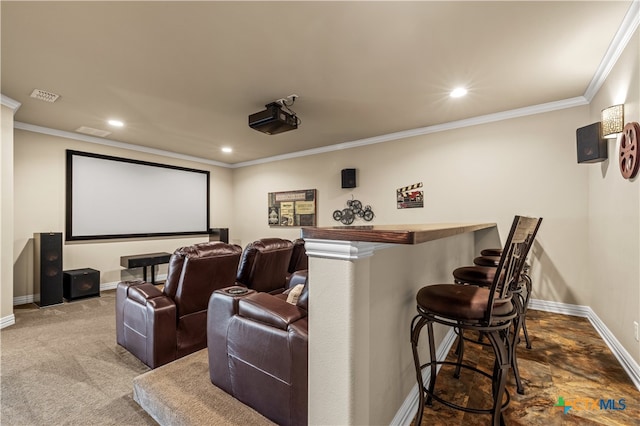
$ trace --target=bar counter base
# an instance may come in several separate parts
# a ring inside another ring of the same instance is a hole
[[[496,224],[446,225],[415,225],[418,235],[407,226],[398,227],[398,234],[386,225],[384,233],[392,232],[391,238],[397,241],[398,235],[406,241],[390,243],[379,235],[363,237],[379,240],[373,241],[348,240],[342,228],[337,231],[334,239],[329,239],[328,228],[303,228],[302,233],[309,258],[310,303],[309,324],[309,395],[309,424],[339,424],[344,425],[367,424],[390,424],[416,383],[410,341],[410,323],[416,309],[415,296],[418,290],[425,285],[452,282],[452,271],[457,267],[470,263],[482,247],[500,245]],[[436,345],[441,346],[447,330],[443,326],[436,338]],[[367,227],[366,233],[376,232],[376,227]],[[311,236],[326,235],[326,239]]]

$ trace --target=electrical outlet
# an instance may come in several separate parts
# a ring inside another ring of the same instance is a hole
[[[634,336],[636,341],[640,341],[639,329],[639,325],[637,321],[634,321],[633,326],[634,324]]]

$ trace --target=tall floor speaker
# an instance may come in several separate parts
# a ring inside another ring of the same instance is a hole
[[[40,307],[63,303],[62,237],[62,233],[34,233],[34,280],[36,296],[35,301]]]

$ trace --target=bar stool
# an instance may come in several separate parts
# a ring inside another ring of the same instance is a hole
[[[526,323],[526,315],[532,290],[532,281],[529,274],[530,266],[528,262],[525,262],[521,276],[524,281],[526,292],[524,296],[522,321],[521,326],[525,339],[527,349],[531,349],[532,347]],[[481,256],[474,258],[474,264],[478,266],[482,266],[497,267],[502,250],[503,249],[490,248],[492,249],[483,249],[481,252]]]
[[[531,349],[528,333],[524,327],[527,309],[531,291],[531,278],[523,272],[529,268],[525,258],[522,271],[518,276],[512,291],[514,305],[517,311],[517,315],[513,322],[513,330],[510,347],[512,351],[511,358],[511,363],[516,383],[516,389],[519,394],[524,394],[524,387],[519,372],[517,357],[516,346],[519,341],[520,330],[523,329],[527,343],[527,348]],[[481,256],[474,258],[474,266],[469,266],[457,268],[453,271],[454,281],[458,284],[463,284],[484,287],[490,287],[502,256],[496,256],[497,253],[503,254],[503,249],[486,249],[481,252]],[[464,340],[468,340],[460,330],[456,353],[460,363],[464,354]],[[542,219],[539,219],[535,231],[531,237],[534,239]],[[476,343],[483,344],[483,334],[481,332]],[[454,376],[459,378],[460,368],[456,368]]]
[[[516,285],[539,224],[539,219],[515,216],[498,268],[493,268],[493,281],[489,287],[483,287],[470,285],[446,284],[429,285],[420,289],[416,296],[418,314],[411,321],[411,342],[417,381],[419,388],[419,405],[415,424],[420,425],[425,405],[431,406],[434,399],[449,407],[467,412],[491,414],[492,424],[496,426],[504,422],[502,411],[509,405],[509,395],[506,391],[506,376],[511,365],[512,343],[509,334],[512,322],[518,313],[512,297],[512,292]],[[434,333],[434,323],[452,327],[461,334],[465,329],[484,333],[488,338],[495,355],[495,362],[492,375],[469,364],[463,364],[461,357],[455,362],[437,360]],[[471,370],[492,379],[492,407],[465,407],[443,399],[435,391],[437,366],[445,364]],[[418,344],[421,331],[427,325],[429,348],[429,362],[421,364],[418,349]],[[430,366],[430,375],[428,387],[423,384],[422,370]]]

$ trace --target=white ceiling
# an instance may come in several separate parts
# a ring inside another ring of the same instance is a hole
[[[238,166],[256,160],[378,137],[398,132],[409,134],[414,130],[525,108],[548,108],[548,102],[569,105],[590,100],[611,59],[631,1],[471,2],[346,2],[17,2],[1,1],[1,93],[21,103],[14,120],[19,124],[71,132],[82,126],[111,131],[107,139]],[[270,136],[248,128],[247,116],[264,108],[265,104],[292,94],[300,95],[293,108],[303,122],[297,130]],[[28,97],[35,88],[62,95],[54,104]],[[447,95],[455,86],[467,86],[469,95],[453,100]],[[127,123],[123,129],[110,128],[105,120],[118,117]],[[234,148],[232,155],[220,152],[223,145]]]

